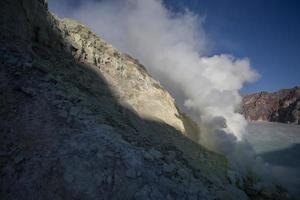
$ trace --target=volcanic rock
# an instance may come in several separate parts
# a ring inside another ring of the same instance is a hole
[[[244,96],[242,101],[242,105],[241,112],[247,120],[252,121],[267,121],[274,122],[289,123],[300,124],[300,86],[295,87],[290,89],[284,89],[274,93],[262,92],[252,94]]]
[[[210,151],[188,138],[190,130],[193,134],[198,131],[195,123],[181,114],[170,94],[155,80],[151,77],[140,63],[129,56],[121,53],[105,42],[83,25],[73,20],[67,19],[62,20],[50,13],[44,0],[0,0],[0,7],[0,169],[0,199],[164,199],[222,199],[222,192],[238,191],[238,196],[247,196],[245,192],[250,186],[239,186],[228,179],[229,166],[226,158]],[[285,199],[285,192],[282,192],[272,198]],[[264,197],[258,192],[249,197],[256,199]]]

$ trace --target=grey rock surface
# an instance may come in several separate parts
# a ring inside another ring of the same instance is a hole
[[[0,132],[0,199],[218,199],[221,192],[238,191],[238,197],[248,195],[252,198],[264,198],[263,194],[259,191],[246,192],[252,188],[251,184],[239,186],[229,181],[227,161],[224,157],[208,150],[186,137],[189,129],[195,131],[195,127],[187,127],[188,118],[181,115],[173,99],[146,71],[136,60],[118,52],[82,25],[72,20],[61,20],[49,13],[44,0],[1,0],[0,5]],[[284,199],[286,194],[279,191],[270,198]]]

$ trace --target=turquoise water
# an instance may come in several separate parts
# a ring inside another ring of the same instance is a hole
[[[256,155],[261,157],[265,162],[269,164],[274,175],[277,180],[293,194],[300,198],[300,125],[293,125],[277,123],[263,122],[257,122],[255,123],[250,123],[247,128],[247,133],[244,137],[253,147],[256,153]]]

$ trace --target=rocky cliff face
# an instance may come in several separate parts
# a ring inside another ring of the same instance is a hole
[[[60,20],[48,12],[46,3],[42,0],[1,0],[0,5],[0,64],[0,186],[0,199],[217,199],[286,198],[285,193],[278,190],[267,193],[265,188],[254,186],[255,182],[229,169],[225,158],[207,150],[186,137],[195,134],[197,127],[187,116],[182,115],[176,107],[173,99],[167,91],[162,88],[158,82],[151,78],[142,65],[129,56],[120,53],[82,25],[72,20]]]
[[[244,97],[242,103],[242,108],[241,112],[247,120],[252,121],[266,121],[287,123],[291,123],[300,124],[300,87],[293,87],[295,88],[281,90],[277,92],[271,93],[263,92],[251,94]]]
[[[81,24],[73,20],[65,19],[59,22],[59,28],[70,46],[71,54],[79,61],[91,65],[98,70],[105,79],[120,104],[134,110],[137,114],[143,118],[160,121],[168,124],[174,127],[180,131],[185,132],[184,126],[179,117],[179,113],[175,105],[174,100],[166,90],[164,90],[158,82],[150,77],[143,66],[136,60],[127,55],[122,54],[102,40]]]

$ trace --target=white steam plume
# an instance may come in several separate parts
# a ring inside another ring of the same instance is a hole
[[[88,25],[93,31],[122,51],[133,56],[146,66],[151,75],[160,81],[172,94],[181,107],[196,119],[200,125],[201,131],[199,143],[213,150],[226,154],[229,159],[231,167],[245,175],[253,172],[261,177],[266,184],[274,182],[271,171],[261,159],[256,157],[251,145],[241,140],[246,129],[247,123],[243,116],[235,112],[236,107],[240,104],[241,98],[239,91],[245,82],[254,82],[259,76],[251,67],[248,58],[239,59],[226,54],[207,56],[207,40],[202,26],[203,20],[189,11],[179,14],[173,13],[165,8],[161,0],[102,0],[101,2],[91,1],[86,1],[70,13],[61,13],[62,16],[69,16],[77,19]],[[60,4],[60,0],[51,0],[55,8]]]
[[[208,57],[203,55],[206,51],[206,40],[200,18],[188,11],[182,14],[175,14],[167,10],[161,1],[157,0],[127,0],[125,1],[104,1],[100,2],[86,3],[74,11],[74,17],[85,23],[106,40],[114,45],[122,51],[130,54],[140,60],[148,69],[153,76],[160,80],[163,85],[172,92],[176,99],[183,99],[182,104],[191,111],[197,114],[201,119],[201,124],[214,124],[212,130],[229,134],[233,134],[239,141],[245,129],[246,123],[245,119],[235,111],[241,100],[239,92],[245,82],[251,82],[257,79],[258,74],[250,68],[249,59],[237,59],[230,55],[225,54]]]

